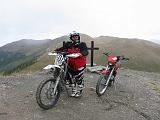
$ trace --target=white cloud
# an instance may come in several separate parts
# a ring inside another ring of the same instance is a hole
[[[159,0],[0,0],[1,4],[0,5],[0,37],[1,41],[0,45],[3,45],[9,42],[25,38],[41,39],[50,38],[54,38],[63,35],[67,34],[74,30],[93,36],[106,35],[112,36],[127,37],[139,38],[150,39],[160,39],[159,35],[160,27],[159,20],[160,22],[160,15],[157,13],[160,11],[159,4]]]

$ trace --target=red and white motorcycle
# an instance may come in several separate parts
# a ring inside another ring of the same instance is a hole
[[[112,85],[112,83],[116,82],[115,81],[115,78],[117,74],[117,72],[119,69],[121,65],[121,61],[124,60],[129,60],[129,58],[125,58],[124,56],[112,56],[108,54],[110,53],[104,53],[102,54],[106,55],[108,60],[106,69],[101,71],[101,73],[96,86],[96,92],[98,96],[100,96],[104,94],[108,87]]]

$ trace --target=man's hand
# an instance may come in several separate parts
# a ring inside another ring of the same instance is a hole
[[[79,57],[83,55],[80,53],[75,53],[79,55]]]
[[[80,53],[72,53],[66,56],[73,58],[77,58],[83,55]]]

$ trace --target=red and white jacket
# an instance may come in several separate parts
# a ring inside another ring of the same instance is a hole
[[[88,54],[88,50],[86,44],[87,43],[81,42],[77,44],[75,44],[71,42],[66,42],[63,47],[62,47],[55,50],[59,50],[71,53],[81,53],[81,56],[76,58],[69,58],[68,63],[69,67],[75,71],[78,71],[81,67],[85,67],[86,65],[86,57]]]

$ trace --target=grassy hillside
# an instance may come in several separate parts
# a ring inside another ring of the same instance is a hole
[[[37,58],[46,52],[46,50],[49,46],[51,42],[51,40],[43,40],[45,41],[39,40],[30,40],[24,39],[22,40],[8,44],[0,48],[0,73],[3,74],[7,75],[10,74],[15,71],[19,71],[28,66],[29,66],[37,61]]]
[[[123,67],[137,70],[153,72],[159,72],[160,74],[160,45],[148,41],[137,39],[131,39],[112,37],[106,36],[102,36],[94,38],[84,34],[81,34],[81,40],[87,43],[87,46],[90,47],[90,43],[91,41],[95,41],[95,46],[100,48],[100,50],[96,51],[95,50],[95,55],[94,62],[97,64],[101,65],[105,65],[106,63],[106,57],[101,53],[105,52],[109,52],[113,55],[125,55],[125,56],[130,58],[130,61],[123,62]],[[49,64],[52,64],[54,60],[52,57],[47,55],[47,51],[52,51],[56,48],[62,46],[63,41],[67,41],[69,40],[68,36],[64,36],[51,40],[36,41],[32,40],[23,40],[12,43],[7,45],[0,48],[0,70],[2,71],[11,70],[9,66],[13,66],[14,69],[11,69],[22,73],[30,73],[43,70],[42,69],[42,68]],[[90,54],[87,58],[87,61],[90,62]]]
[[[101,37],[95,38],[96,45],[101,47],[101,48],[96,54],[95,61],[97,61],[97,64],[101,64],[104,65],[106,59],[104,55],[98,53],[109,52],[114,55],[125,55],[125,56],[130,58],[130,61],[124,62],[123,66],[127,68],[138,70],[153,72],[160,72],[160,45],[156,44],[152,42],[147,41],[138,39],[130,39],[111,37],[107,37],[103,36]]]

